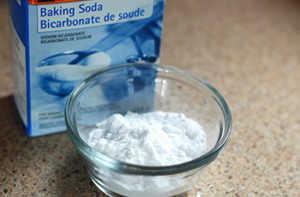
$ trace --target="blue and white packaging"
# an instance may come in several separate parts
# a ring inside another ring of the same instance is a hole
[[[64,120],[64,108],[66,100],[76,84],[99,69],[123,63],[144,62],[153,63],[158,62],[159,58],[165,0],[10,0],[12,59],[14,82],[14,98],[18,110],[29,136],[37,136],[64,131],[66,128]],[[106,99],[110,99],[109,89],[106,89],[107,95]]]

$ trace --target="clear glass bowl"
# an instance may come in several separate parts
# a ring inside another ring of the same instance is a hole
[[[79,151],[86,161],[88,172],[94,184],[105,193],[111,196],[129,196],[133,197],[138,196],[148,197],[159,196],[174,196],[183,194],[192,189],[195,181],[199,179],[199,172],[206,166],[216,159],[223,149],[227,142],[231,131],[231,116],[229,108],[225,101],[215,88],[198,78],[189,74],[172,67],[153,64],[140,64],[129,64],[112,67],[102,70],[89,77],[76,86],[69,98],[66,105],[65,116],[68,133],[73,143]],[[195,159],[181,164],[169,166],[144,166],[126,163],[116,160],[93,149],[86,143],[87,136],[86,132],[95,127],[97,123],[109,117],[115,113],[125,114],[128,110],[140,113],[152,111],[160,111],[184,113],[187,117],[198,121],[206,132],[207,138],[207,149],[206,153]]]

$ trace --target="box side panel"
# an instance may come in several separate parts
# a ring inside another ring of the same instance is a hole
[[[27,131],[30,136],[30,102],[29,98],[30,92],[28,88],[30,82],[28,76],[29,72],[28,63],[29,60],[28,55],[28,37],[27,16],[27,11],[28,5],[26,1],[16,0],[11,0],[10,3],[11,27],[11,48],[12,60],[14,91],[14,98],[16,106],[25,126]]]

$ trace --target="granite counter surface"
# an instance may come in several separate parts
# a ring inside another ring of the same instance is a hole
[[[300,34],[300,2],[295,0],[271,0],[235,1],[231,0],[217,1],[191,0],[187,1],[177,0],[167,0],[161,63],[175,66],[202,78],[214,85],[223,95],[227,101],[231,109],[233,117],[233,129],[230,141],[221,156],[202,173],[201,179],[189,196],[195,196],[197,191],[204,196],[300,196]],[[86,174],[84,164],[65,133],[56,134],[32,139],[26,136],[25,131],[13,103],[12,94],[12,73],[10,64],[9,27],[9,15],[7,1],[0,1],[0,152],[0,196],[104,196],[92,183]]]

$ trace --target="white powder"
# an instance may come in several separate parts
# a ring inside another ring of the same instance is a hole
[[[115,159],[129,163],[142,165],[155,166],[162,166],[178,164],[189,161],[202,155],[206,150],[206,134],[201,126],[194,120],[186,118],[184,114],[158,111],[140,114],[129,112],[124,116],[119,114],[115,114],[108,119],[97,124],[97,128],[90,131],[87,142],[90,146],[98,151]]]
[[[90,75],[94,73],[100,69],[110,65],[111,64],[111,60],[109,56],[105,53],[103,52],[98,52],[88,56],[84,59],[84,64],[85,62],[86,66],[79,65],[65,64],[58,64],[39,67],[36,68],[36,70],[37,76],[48,79],[48,80],[57,82],[68,82],[81,80]],[[61,86],[65,86],[65,84],[63,83],[59,85]]]

